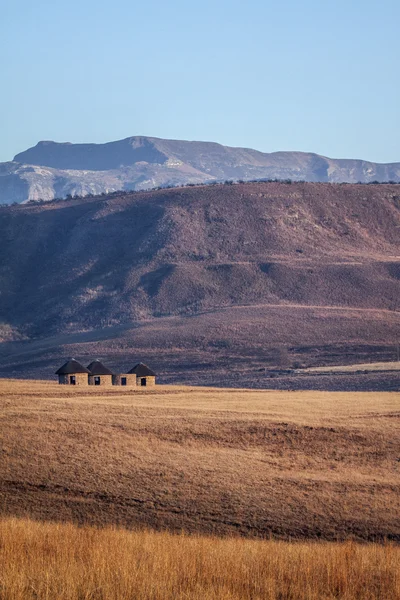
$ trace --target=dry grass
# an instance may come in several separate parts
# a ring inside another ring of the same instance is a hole
[[[307,369],[303,369],[303,372],[348,372],[346,371],[352,372],[360,370],[377,371],[396,371],[400,370],[400,361],[389,361],[387,362],[361,363],[356,364],[344,365],[333,366],[313,367]]]
[[[143,531],[131,532],[113,528],[100,529],[63,524],[39,523],[27,520],[7,519],[0,522],[0,600],[169,600],[258,600],[334,600],[400,600],[400,547],[392,545],[360,545],[352,542],[342,543],[294,543],[181,535]]]
[[[70,388],[47,382],[1,380],[0,385],[0,510],[3,515],[78,522],[83,524],[137,526],[205,533],[306,538],[375,540],[384,539],[400,540],[400,393],[356,393],[225,390],[163,386],[148,391],[113,388],[107,390]]]

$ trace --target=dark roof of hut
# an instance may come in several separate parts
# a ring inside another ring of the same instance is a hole
[[[151,376],[155,376],[155,374],[148,366],[141,362],[137,364],[129,371],[128,370],[128,374],[134,374],[137,376],[142,377]]]
[[[86,368],[81,364],[73,358],[69,360],[56,371],[57,376],[58,375],[69,374],[81,373],[85,373],[89,374],[89,370]]]
[[[98,360],[96,360],[92,362],[87,367],[91,374],[96,376],[99,375],[112,375],[113,373]]]

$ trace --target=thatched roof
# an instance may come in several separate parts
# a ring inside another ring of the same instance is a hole
[[[154,376],[155,376],[155,374],[148,366],[141,362],[137,364],[129,371],[128,370],[128,374],[134,374],[139,377]]]
[[[70,374],[85,373],[89,374],[89,370],[86,368],[81,364],[73,358],[69,360],[56,371],[56,374],[59,375]]]
[[[91,374],[95,376],[100,375],[113,375],[113,373],[98,360],[96,360],[92,362],[87,367]]]

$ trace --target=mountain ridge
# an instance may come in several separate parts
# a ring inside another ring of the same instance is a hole
[[[25,202],[29,200],[51,200],[57,197],[107,193],[115,191],[143,190],[161,186],[176,186],[192,183],[220,182],[226,180],[289,179],[296,181],[366,183],[371,182],[400,181],[400,163],[377,163],[356,159],[332,159],[312,152],[283,151],[264,153],[254,149],[226,146],[213,142],[173,140],[144,136],[132,136],[121,140],[101,144],[42,141],[35,146],[15,155],[13,161],[0,164],[0,203]]]
[[[353,360],[356,355],[366,362],[388,356],[400,334],[400,184],[365,185],[336,185],[324,183],[276,183],[272,182],[186,187],[5,207],[0,212],[0,336],[0,372],[11,375],[27,361],[31,375],[45,376],[60,358],[91,353],[112,364],[119,361],[122,354],[133,355],[180,379],[189,367],[195,370],[187,382],[201,382],[201,364],[211,381],[223,361],[222,374],[228,382],[232,369],[253,372],[276,360],[276,348],[285,347],[293,360],[308,364]]]

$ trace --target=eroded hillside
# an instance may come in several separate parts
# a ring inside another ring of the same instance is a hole
[[[0,249],[2,260],[0,275],[0,304],[5,340],[81,334],[102,330],[107,338],[120,339],[122,333],[132,329],[132,348],[139,329],[145,327],[148,348],[153,349],[158,322],[176,340],[177,322],[167,320],[179,318],[179,330],[185,338],[185,348],[199,348],[199,332],[192,334],[197,322],[204,331],[200,346],[210,343],[225,348],[240,338],[240,348],[254,348],[254,323],[261,346],[320,344],[393,344],[400,333],[399,305],[400,291],[400,185],[364,186],[360,185],[248,183],[244,184],[190,187],[107,197],[4,208],[0,212]],[[54,345],[73,343],[65,337],[54,339]],[[203,325],[210,316],[215,315],[214,325]]]

